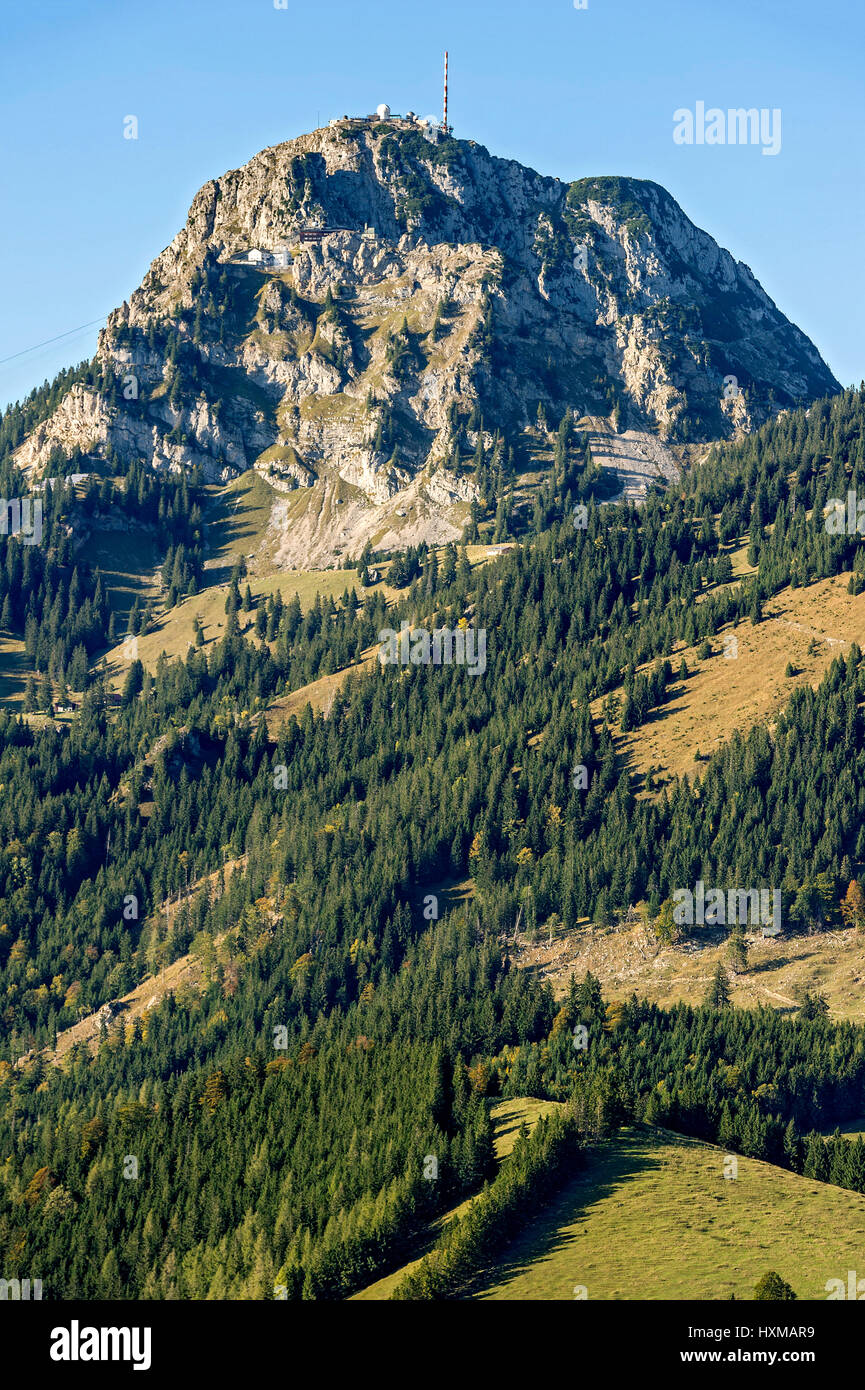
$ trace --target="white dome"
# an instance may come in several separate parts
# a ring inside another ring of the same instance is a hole
[[[385,103],[381,103],[376,109],[376,113],[379,118],[383,120],[388,118],[390,115],[390,107]]]

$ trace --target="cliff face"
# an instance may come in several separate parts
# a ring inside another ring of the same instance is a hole
[[[185,226],[156,260],[131,300],[113,313],[99,341],[102,391],[77,386],[17,452],[20,465],[40,470],[54,451],[98,453],[109,447],[124,461],[142,457],[158,468],[200,467],[214,481],[255,466],[280,493],[309,488],[320,500],[315,523],[299,514],[287,561],[335,553],[335,505],[342,505],[337,530],[396,544],[388,523],[406,510],[417,525],[404,540],[453,534],[447,509],[465,505],[473,489],[459,466],[459,453],[497,430],[513,440],[537,422],[539,402],[554,427],[567,408],[672,442],[714,438],[752,427],[778,408],[838,389],[812,343],[779,312],[748,270],[691,223],[668,193],[653,183],[614,178],[587,179],[568,185],[452,137],[433,144],[411,124],[342,123],[262,152],[243,167],[205,185],[195,197]],[[320,241],[302,241],[300,233],[315,224],[333,229]],[[267,253],[261,266],[247,261],[252,248]]]

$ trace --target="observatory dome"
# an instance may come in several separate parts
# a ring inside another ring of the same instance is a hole
[[[389,105],[385,103],[380,103],[376,109],[376,115],[382,120],[387,119],[391,113]]]

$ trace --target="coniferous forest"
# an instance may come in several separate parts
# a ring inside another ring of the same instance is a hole
[[[739,442],[724,444],[643,506],[599,503],[584,442],[567,418],[533,522],[512,549],[473,569],[462,546],[404,556],[394,604],[359,582],[339,600],[269,602],[244,633],[236,621],[245,574],[234,572],[220,641],[149,670],[136,660],[115,699],[100,660],[115,634],[103,575],[70,552],[65,519],[76,498],[61,476],[46,495],[45,542],[37,548],[7,537],[0,572],[2,627],[17,635],[48,686],[30,692],[33,711],[50,711],[56,688],[83,692],[71,722],[0,713],[0,1246],[6,1278],[38,1272],[49,1299],[342,1299],[408,1259],[438,1215],[475,1193],[479,1197],[394,1296],[454,1297],[586,1154],[623,1124],[658,1125],[856,1192],[865,1192],[864,1144],[818,1133],[865,1111],[865,1027],[831,1020],[817,995],[792,1014],[730,1008],[722,979],[701,1007],[606,998],[593,975],[573,976],[564,999],[512,958],[516,929],[611,927],[637,908],[668,934],[672,894],[696,882],[779,888],[786,931],[818,932],[854,919],[865,875],[865,663],[855,643],[838,652],[818,686],[796,685],[773,723],[736,732],[689,776],[653,791],[623,763],[617,739],[646,725],[693,677],[676,648],[717,645],[726,624],[763,621],[763,606],[781,591],[847,573],[852,595],[865,588],[860,537],[826,531],[826,501],[865,487],[865,390],[788,411]],[[201,582],[201,480],[152,479],[135,468],[107,480],[160,535],[169,608]],[[383,626],[484,629],[487,667],[360,664]],[[201,981],[163,994],[133,1023],[107,1011],[95,1054],[81,1041],[52,1056],[66,1029],[189,956]],[[566,1102],[562,1115],[521,1136],[508,1162],[496,1165],[490,1104],[520,1095]],[[269,733],[263,713],[276,698],[351,667],[327,714],[305,707]],[[3,416],[6,455],[52,394]],[[727,547],[737,537],[748,542],[749,577],[734,578]],[[472,895],[446,911],[445,885],[471,880]],[[575,504],[587,505],[586,527],[573,525]]]

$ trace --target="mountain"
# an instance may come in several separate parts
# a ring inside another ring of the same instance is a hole
[[[580,534],[565,499],[542,533],[474,565],[445,552],[389,604],[381,590],[295,601],[289,575],[280,607],[255,573],[241,631],[238,571],[225,598],[225,627],[149,672],[131,658],[119,701],[108,700],[98,632],[105,603],[102,581],[71,557],[59,484],[47,493],[44,545],[10,539],[0,574],[0,613],[44,675],[38,708],[0,711],[0,1245],[5,1281],[40,1278],[47,1300],[337,1301],[394,1273],[393,1298],[407,1300],[487,1296],[628,1296],[646,1285],[620,1272],[634,1248],[679,1247],[650,1288],[659,1295],[745,1299],[769,1264],[804,1298],[843,1286],[865,1194],[862,1124],[865,1060],[861,986],[865,932],[865,677],[860,536],[826,532],[821,513],[827,498],[865,489],[865,392],[846,392],[782,415],[684,472],[675,499],[651,493],[643,506],[592,507]],[[457,661],[358,662],[384,628],[436,628],[444,621],[486,634],[483,672]],[[699,884],[729,904],[720,922],[684,922],[674,907]],[[346,673],[325,716],[304,702],[303,686],[319,671]],[[818,1245],[786,1239],[791,1201],[804,1202],[826,1231]],[[668,1220],[658,1194],[668,1183],[718,1220]],[[51,692],[79,662],[84,666],[79,707],[54,719]],[[763,889],[780,896],[781,941],[759,919]],[[755,1241],[749,1223],[757,1165],[769,1207]],[[289,690],[298,703],[276,722],[266,718]],[[181,498],[164,494],[157,510],[182,516]]]
[[[345,120],[259,153],[243,167],[205,184],[193,200],[185,226],[155,261],[130,300],[112,313],[100,337],[92,385],[79,381],[16,449],[16,463],[33,475],[61,460],[67,471],[89,471],[93,457],[106,456],[121,468],[141,459],[159,471],[199,468],[214,482],[254,467],[284,499],[277,511],[283,564],[330,564],[371,542],[381,549],[456,538],[478,493],[477,453],[487,454],[494,478],[533,464],[566,411],[594,426],[593,450],[624,482],[674,476],[685,444],[747,432],[783,408],[837,391],[838,384],[809,339],[780,313],[749,270],[692,223],[663,187],[633,178],[588,178],[567,184],[446,134],[433,142],[413,120]]]

